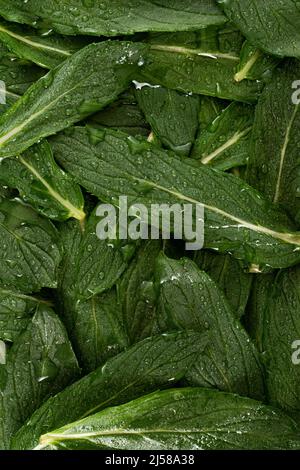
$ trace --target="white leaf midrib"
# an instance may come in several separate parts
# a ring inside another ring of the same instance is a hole
[[[71,52],[52,46],[51,46],[37,42],[35,42],[24,36],[22,36],[7,29],[0,25],[0,32],[2,32],[18,40],[19,41],[37,49],[41,49],[46,50],[60,54],[65,56],[68,57],[72,55]]]
[[[206,209],[216,213],[231,220],[235,222],[240,226],[259,233],[272,236],[272,237],[294,245],[300,245],[300,233],[278,232],[263,226],[254,224],[246,221],[235,216],[215,206],[211,206],[196,200],[176,191],[166,188],[155,183],[151,181],[135,177],[135,179],[141,183],[145,183],[155,188],[168,193],[172,195],[181,200],[189,202],[193,204],[200,204]]]
[[[285,159],[286,158],[287,150],[289,143],[291,135],[292,128],[298,111],[299,109],[299,104],[294,106],[296,107],[295,108],[293,112],[285,133],[285,136],[282,148],[281,149],[280,156],[280,160],[276,185],[273,201],[275,203],[279,202],[281,182]]]
[[[215,158],[237,143],[241,139],[250,132],[251,128],[251,126],[244,130],[235,132],[232,137],[229,138],[226,142],[209,154],[207,155],[203,155],[201,159],[202,164],[207,164],[213,160]]]
[[[69,211],[69,216],[73,217],[81,221],[85,218],[85,213],[81,210],[77,208],[69,201],[65,199],[56,191],[52,187],[35,168],[30,164],[22,157],[20,155],[19,159],[22,164],[40,181],[47,190],[52,197],[57,201],[65,208]]]
[[[218,51],[205,51],[201,49],[183,47],[183,46],[168,45],[158,44],[153,44],[149,47],[153,50],[165,52],[177,53],[187,55],[194,55],[207,58],[216,59],[227,59],[236,62],[240,61],[239,57],[226,53],[222,53]]]

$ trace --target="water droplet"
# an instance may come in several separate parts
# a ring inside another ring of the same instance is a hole
[[[152,85],[146,82],[139,82],[135,80],[132,81],[134,85],[137,90],[140,90],[145,87],[156,88],[160,88],[160,85]]]

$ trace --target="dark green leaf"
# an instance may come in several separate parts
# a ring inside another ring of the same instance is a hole
[[[199,117],[200,133],[209,126],[214,119],[220,114],[223,109],[225,109],[229,102],[222,100],[202,95],[200,98],[200,108]]]
[[[75,294],[81,299],[86,299],[96,294],[99,294],[112,287],[124,271],[130,258],[127,259],[127,255],[130,256],[134,251],[134,244],[127,245],[127,241],[103,240],[99,239],[97,233],[97,224],[100,220],[95,211],[90,216],[84,228],[84,232],[77,252],[74,253],[70,256],[76,257],[75,268],[73,274],[73,289]]]
[[[76,183],[61,169],[56,164],[53,157],[51,148],[47,141],[43,141],[24,152],[21,156],[4,159],[0,162],[0,180],[2,183],[19,190],[20,194],[25,202],[30,204],[42,214],[50,218],[57,220],[64,220],[70,217],[73,217],[81,221],[85,218],[85,214],[83,210],[84,202],[80,189]]]
[[[272,404],[279,406],[300,417],[300,369],[299,360],[300,338],[300,265],[284,271],[280,271],[277,275],[259,276],[255,282],[249,310],[251,332],[263,354],[267,376],[267,389],[269,398]]]
[[[259,352],[263,353],[262,344],[263,329],[260,327],[261,321],[263,318],[262,314],[265,309],[265,305],[269,295],[269,288],[275,280],[276,273],[266,273],[268,274],[254,276],[249,300],[246,313],[245,322],[246,328],[253,340]]]
[[[55,67],[69,57],[75,52],[86,45],[86,41],[68,38],[55,35],[41,35],[30,28],[0,21],[0,40],[7,46],[9,50],[19,58],[28,60],[40,66],[51,69]]]
[[[130,340],[133,343],[152,335],[153,333],[158,332],[156,317],[156,295],[153,280],[155,263],[161,248],[161,243],[157,240],[150,240],[143,243],[138,249],[132,261],[122,277],[118,285],[118,291],[123,312],[124,319]]]
[[[249,137],[253,121],[253,111],[252,107],[238,103],[231,103],[228,107],[223,110],[219,115],[212,120],[206,129],[201,132],[195,143],[192,154],[192,158],[200,159],[201,163],[206,164],[221,170],[227,170],[233,167],[240,166],[246,164],[249,156]]]
[[[236,25],[251,43],[261,49],[274,55],[282,57],[287,56],[300,57],[300,12],[299,3],[294,0],[283,0],[285,1],[271,0],[266,1],[258,0],[218,0],[218,3],[222,5],[228,18]]]
[[[240,262],[228,254],[224,255],[211,252],[207,250],[201,250],[195,254],[194,260],[201,270],[205,271],[220,288],[224,293],[233,310],[236,314],[237,318],[241,318],[244,314],[249,296],[253,278],[253,275],[245,272]]]
[[[198,127],[199,97],[185,94],[181,94],[175,91],[161,87],[157,87],[145,86],[144,84],[136,83],[136,95],[141,108],[154,133],[165,147],[172,150],[176,153],[187,156],[189,155]]]
[[[256,264],[270,265],[274,267],[285,267],[299,262],[300,234],[296,232],[285,215],[239,178],[201,165],[189,158],[181,158],[170,152],[164,152],[156,146],[110,130],[102,132],[98,142],[92,145],[89,140],[89,129],[76,127],[71,134],[63,133],[53,139],[54,154],[63,167],[73,175],[82,186],[102,200],[118,205],[118,196],[124,194],[128,196],[128,205],[138,202],[150,207],[151,203],[178,203],[203,204],[205,211],[205,243],[207,248],[213,248],[225,252],[230,251],[237,257]]]
[[[0,89],[1,89],[0,114],[4,113],[8,108],[14,104],[27,89],[30,86],[37,80],[42,77],[44,71],[43,70],[24,61],[19,60],[8,51],[5,46],[0,44],[0,55],[1,59],[0,64],[0,75],[2,83]]]
[[[201,42],[197,34],[191,33],[190,34],[160,35],[152,39],[150,45],[150,50],[147,63],[140,73],[140,82],[148,82],[153,85],[160,85],[187,93],[203,94],[225,99],[251,103],[256,101],[262,88],[262,83],[246,80],[239,83],[235,82],[233,77],[239,61],[239,51],[222,49],[218,43],[213,50],[207,41]]]
[[[44,306],[40,305],[26,329],[18,338],[7,355],[7,364],[1,368],[0,389],[0,448],[7,448],[11,437],[40,405],[45,400],[67,386],[79,373],[77,362],[64,328],[59,319],[53,311]]]
[[[300,225],[300,146],[299,142],[300,122],[300,104],[292,101],[293,89],[293,83],[300,77],[300,65],[298,61],[290,60],[283,64],[276,72],[271,83],[267,85],[260,99],[256,109],[252,138],[252,150],[249,161],[248,180],[253,186],[264,193],[271,201],[282,204],[296,220]]]
[[[199,353],[203,350],[207,342],[207,337],[194,333],[179,332],[171,334],[158,336],[146,339],[110,360],[104,365],[48,400],[31,418],[16,435],[13,442],[13,448],[22,449],[31,449],[37,445],[40,435],[68,423],[73,420],[80,419],[107,407],[121,404],[155,390],[168,387],[175,383],[182,378]],[[69,402],[73,406],[65,406]]]
[[[41,299],[19,293],[11,290],[0,288],[0,339],[7,341],[14,342],[18,336],[26,327],[35,309],[41,304],[47,304],[49,303]]]
[[[35,83],[0,119],[0,157],[6,157],[13,156],[22,152],[42,138],[53,134],[66,127],[101,109],[115,99],[128,86],[142,59],[146,46],[138,43],[107,41],[96,44],[90,44],[73,55],[59,66],[51,71]]]
[[[83,368],[87,371],[93,370],[108,357],[123,349],[128,343],[127,336],[116,294],[112,291],[105,294],[117,281],[125,269],[129,260],[126,256],[126,245],[115,246],[107,240],[100,240],[96,234],[96,227],[98,219],[93,212],[87,222],[83,234],[81,230],[80,225],[76,222],[63,225],[60,231],[61,242],[64,250],[64,256],[61,267],[59,279],[57,304],[65,321],[70,335]]]
[[[113,103],[101,111],[91,116],[87,122],[92,126],[109,127],[126,132],[134,136],[139,135],[148,136],[150,132],[150,129],[144,117],[142,112],[138,106],[133,92],[131,89],[128,91],[123,93],[118,100]]]
[[[124,2],[117,0],[86,0],[82,2],[78,0],[61,0],[57,2],[50,0],[43,0],[43,4],[38,0],[31,0],[27,2],[20,0],[10,0],[9,4],[4,0],[0,0],[0,14],[8,20],[31,25],[35,27],[53,29],[61,34],[75,35],[80,34],[114,36],[146,31],[182,31],[199,29],[211,24],[223,24],[226,19],[213,0],[208,0],[195,3],[193,0],[161,0],[157,1],[151,0],[132,0]]]
[[[31,208],[15,201],[2,200],[0,203],[0,235],[2,242],[2,248],[0,254],[0,283],[4,286],[9,286],[27,293],[37,291],[43,287],[51,287],[53,288],[57,286],[57,271],[61,256],[57,243],[57,232],[51,222],[38,216]]]
[[[129,342],[123,321],[121,307],[118,302],[116,293],[113,289],[105,293],[92,297],[85,301],[79,301],[72,297],[68,302],[72,302],[70,311],[64,314],[69,317],[69,323],[74,323],[74,329],[70,333],[73,339],[75,349],[78,354],[78,358],[84,369],[84,371],[89,372],[93,370],[108,359],[114,356],[123,350],[128,346]]]
[[[160,256],[157,263],[156,278],[157,287],[159,291],[159,311],[158,320],[161,331],[168,331],[176,329],[203,332],[209,330],[210,334],[210,341],[208,346],[188,372],[186,377],[189,384],[217,388],[224,391],[232,392],[258,399],[264,398],[264,389],[262,371],[259,361],[259,356],[245,331],[237,320],[225,297],[208,275],[198,269],[195,263],[188,259],[172,260],[164,256]]]
[[[188,388],[162,391],[148,395],[116,408],[110,408],[92,416],[41,436],[39,450],[49,445],[55,449],[89,449],[168,450],[223,450],[230,449],[249,450],[300,449],[300,431],[295,421],[279,411],[256,401],[238,396],[200,388]]]

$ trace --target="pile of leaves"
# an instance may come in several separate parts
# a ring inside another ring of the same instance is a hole
[[[0,359],[0,448],[8,449],[300,449],[300,97],[300,4],[293,0],[221,0],[129,0],[0,0],[0,78],[2,82],[0,113]],[[202,203],[205,210],[205,247],[199,251],[186,251],[183,240],[100,240],[96,235],[98,202],[117,205],[119,196],[126,195],[129,203],[158,204]]]

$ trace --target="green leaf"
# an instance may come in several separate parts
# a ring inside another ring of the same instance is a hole
[[[185,94],[181,94],[175,91],[161,87],[154,87],[136,82],[136,94],[140,108],[141,108],[155,135],[167,149],[171,149],[177,154],[188,156],[192,147],[198,127],[199,97]]]
[[[113,41],[108,41],[96,44],[90,44],[73,55],[59,66],[49,72],[32,86],[0,119],[0,157],[6,157],[13,156],[22,152],[42,138],[48,136],[68,127],[72,124],[101,109],[115,99],[129,84],[132,77],[137,70],[146,47],[144,44]]]
[[[265,309],[265,305],[269,295],[269,289],[274,281],[276,275],[276,271],[275,273],[269,273],[262,275],[258,275],[254,276],[251,290],[251,294],[248,303],[247,308],[246,315],[244,319],[246,328],[253,340],[259,352],[263,353],[263,348],[262,344],[263,338],[263,330],[261,327],[261,321],[263,318],[263,313]]]
[[[51,222],[38,216],[32,209],[15,201],[2,200],[0,203],[0,235],[2,242],[2,247],[0,257],[0,283],[4,286],[12,287],[26,293],[37,291],[44,287],[49,287],[53,288],[57,286],[57,271],[61,256],[57,243],[57,232]]]
[[[223,109],[225,109],[229,102],[222,100],[202,95],[200,98],[200,103],[199,122],[200,128],[198,137],[200,136],[202,131],[208,127],[216,117],[220,114]]]
[[[0,339],[5,341],[14,342],[18,336],[26,327],[32,316],[35,309],[41,304],[49,305],[50,303],[42,299],[22,294],[13,290],[3,289],[1,286],[0,291]]]
[[[85,218],[85,214],[83,210],[84,204],[84,200],[80,188],[55,162],[53,157],[51,148],[46,140],[25,151],[21,156],[4,159],[0,162],[0,180],[2,183],[19,190],[21,196],[25,202],[30,204],[39,212],[49,218],[62,221],[70,217],[73,217],[81,221]]]
[[[218,116],[213,119],[208,127],[202,131],[197,139],[193,148],[192,157],[201,161],[201,163],[209,165],[214,168],[225,170],[246,164],[249,156],[249,149],[250,141],[249,137],[253,121],[253,109],[249,106],[234,102],[224,109]]]
[[[246,80],[239,83],[235,82],[233,78],[239,61],[239,51],[223,49],[218,43],[213,50],[207,41],[202,42],[196,33],[173,35],[157,35],[150,41],[150,50],[147,63],[139,75],[139,82],[148,82],[152,85],[160,85],[183,92],[200,94],[248,103],[256,102],[262,88],[262,83]]]
[[[280,271],[276,275],[260,276],[255,280],[253,292],[249,308],[249,319],[252,335],[255,339],[263,355],[266,371],[266,379],[268,396],[271,403],[284,409],[300,418],[300,368],[298,363],[300,331],[300,265],[290,269]]]
[[[288,60],[275,73],[272,81],[266,87],[256,108],[252,139],[252,151],[249,158],[248,179],[249,183],[264,193],[271,201],[282,204],[300,225],[300,156],[299,152],[300,112],[300,105],[292,102],[293,85],[300,75],[300,65],[298,61]]]
[[[245,79],[254,80],[262,79],[267,81],[271,78],[273,70],[276,68],[280,61],[281,60],[277,58],[264,53],[251,44],[246,40],[242,48],[241,53],[240,60],[234,79],[239,82]]]
[[[199,29],[211,24],[223,24],[226,19],[213,0],[197,3],[191,0],[186,1],[178,0],[161,0],[157,1],[151,0],[133,0],[124,3],[117,0],[86,0],[82,2],[75,0],[62,0],[58,3],[51,0],[43,0],[43,5],[37,0],[26,2],[22,0],[10,0],[9,5],[4,0],[0,0],[0,14],[8,20],[31,25],[38,28],[50,28],[60,33],[70,35],[84,34],[98,36],[115,36],[125,34],[132,34],[136,32],[153,31],[182,31]]]
[[[15,436],[12,447],[16,449],[31,449],[37,445],[40,435],[68,423],[73,420],[80,419],[107,407],[121,404],[155,390],[168,387],[182,378],[199,353],[207,343],[207,337],[194,333],[180,332],[152,337],[136,344],[129,349],[110,360],[104,365],[48,400],[40,409],[36,411],[30,419]],[[65,406],[71,400],[73,406]]]
[[[153,393],[116,408],[110,408],[85,419],[65,426],[42,436],[37,449],[42,449],[50,444],[53,449],[86,449],[171,450],[221,450],[232,449],[239,450],[300,449],[300,431],[295,421],[279,411],[256,401],[238,396],[200,388],[186,388],[169,390]]]
[[[0,447],[8,448],[11,437],[40,405],[48,398],[64,388],[78,375],[79,371],[76,359],[63,326],[59,319],[52,310],[40,305],[24,332],[19,336],[7,355],[7,364],[1,368],[0,389]]]
[[[84,370],[89,371],[94,369],[107,358],[125,348],[128,343],[126,331],[115,292],[109,292],[125,270],[128,262],[127,251],[130,246],[134,249],[133,245],[115,245],[106,240],[100,240],[96,234],[96,227],[99,220],[93,212],[85,225],[83,234],[78,222],[63,224],[60,230],[60,237],[64,253],[59,276],[57,305],[65,321],[70,336],[73,342],[76,352]]]
[[[86,223],[80,244],[77,252],[72,255],[76,257],[75,268],[73,274],[73,289],[75,294],[81,299],[86,299],[92,296],[103,292],[113,286],[123,273],[134,250],[134,243],[128,244],[127,240],[99,240],[97,233],[97,225],[100,220],[95,211],[93,211]]]
[[[138,249],[132,261],[121,278],[118,284],[118,294],[122,305],[123,315],[127,331],[132,344],[154,334],[159,331],[157,326],[156,309],[156,294],[154,290],[154,273],[155,263],[161,248],[161,242],[157,240],[147,240]]]
[[[296,57],[300,57],[300,10],[298,2],[293,0],[278,1],[276,0],[269,0],[266,2],[259,0],[218,0],[218,3],[222,5],[228,18],[236,25],[251,43],[260,49],[276,56],[282,57],[287,56]]]
[[[224,255],[211,252],[207,250],[201,250],[195,254],[194,260],[201,270],[205,271],[219,287],[225,295],[228,302],[236,314],[237,318],[240,318],[244,315],[251,288],[253,277],[253,275],[245,272],[240,262],[228,254]]]
[[[187,382],[191,385],[210,387],[258,399],[263,399],[264,395],[263,374],[258,355],[246,332],[237,320],[224,295],[208,275],[202,271],[190,259],[172,260],[163,255],[158,258],[155,277],[157,286],[159,290],[158,320],[161,331],[168,331],[176,329],[203,332],[210,330],[210,341],[208,346],[188,372],[186,376]]]
[[[50,69],[55,67],[65,60],[78,50],[86,45],[87,41],[72,38],[72,39],[52,34],[48,36],[38,34],[36,31],[24,26],[23,27],[2,21],[0,23],[0,40],[6,45],[9,50],[19,58],[28,60],[42,67],[48,68]]]
[[[285,267],[299,262],[300,234],[296,232],[285,215],[239,178],[201,165],[189,158],[181,158],[170,152],[164,152],[154,145],[111,130],[103,131],[98,142],[92,145],[89,140],[89,129],[75,127],[71,133],[62,133],[51,140],[55,156],[65,169],[71,173],[78,182],[90,192],[104,201],[117,205],[119,195],[128,195],[128,206],[134,203],[144,203],[149,210],[151,204],[176,203],[203,204],[205,211],[205,244],[207,248],[213,248],[225,252],[232,252],[235,257],[257,264],[269,265],[273,267]]]
[[[99,126],[102,127],[111,127],[117,130],[120,130],[134,136],[140,135],[144,136],[148,136],[150,132],[150,129],[146,121],[142,112],[138,106],[133,91],[130,89],[122,94],[119,99],[101,111],[91,116],[88,120],[88,124],[95,127]]]
[[[4,45],[0,44],[0,54],[1,58],[0,65],[0,76],[3,83],[0,87],[1,96],[0,111],[1,114],[5,112],[9,107],[13,105],[30,86],[43,75],[43,70],[24,61],[19,60],[8,52]]]
[[[60,264],[58,284],[59,291],[62,287],[63,292],[67,294],[72,294],[74,290],[74,276],[76,276],[75,269],[77,261],[79,247],[82,239],[84,225],[80,225],[77,220],[70,220],[59,226],[59,234],[60,248],[63,254],[63,256]]]
[[[73,339],[74,347],[77,353],[79,361],[82,365],[85,372],[89,372],[95,370],[98,366],[125,349],[128,346],[129,342],[122,316],[121,306],[118,302],[115,290],[112,289],[107,292],[84,301],[79,301],[74,298],[69,300],[72,302],[72,308],[69,313],[72,318],[68,320],[74,324],[74,329],[70,333]],[[64,314],[68,316],[68,311]]]

